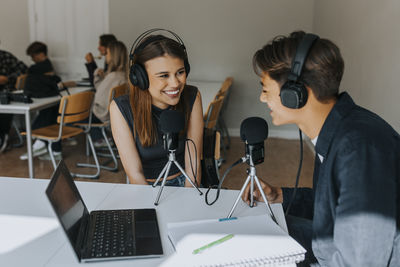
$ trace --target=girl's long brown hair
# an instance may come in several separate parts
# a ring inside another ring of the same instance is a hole
[[[152,99],[149,90],[143,90],[133,85],[129,80],[130,90],[130,102],[134,120],[134,138],[138,137],[140,142],[143,147],[147,147],[157,143],[157,127],[154,123],[152,116]],[[187,60],[185,52],[181,44],[176,41],[166,37],[160,40],[152,42],[139,51],[135,56],[135,64],[140,64],[144,67],[144,63],[149,60],[166,55],[184,60]],[[187,129],[187,125],[190,115],[190,111],[187,96],[185,88],[181,94],[180,99],[177,105],[172,108],[184,112],[185,118],[185,133]],[[149,38],[154,38],[154,36],[149,36],[141,42],[145,42]]]

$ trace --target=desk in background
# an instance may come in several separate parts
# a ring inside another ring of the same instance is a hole
[[[21,114],[25,115],[25,124],[27,136],[26,135],[27,145],[28,160],[29,176],[30,178],[34,178],[33,155],[32,147],[31,124],[31,117],[30,115],[32,111],[39,111],[49,107],[57,105],[60,101],[61,97],[59,96],[52,96],[54,97],[38,98],[32,98],[33,103],[27,104],[29,103],[12,102],[9,104],[0,104],[0,113],[17,114]],[[92,89],[91,87],[74,87],[68,89],[71,94],[77,93],[85,91]],[[61,94],[66,96],[67,92],[66,91],[62,91]]]
[[[167,236],[167,223],[193,220],[219,218],[227,216],[239,192],[235,190],[222,190],[219,200],[212,206],[205,205],[204,196],[199,196],[197,191],[193,188],[165,187],[158,206],[153,204],[159,189],[146,185],[134,185],[87,182],[75,182],[89,210],[104,209],[156,208],[164,253],[163,258],[126,260],[90,263],[90,267],[103,266],[127,266],[131,267],[138,266],[143,267],[164,265],[174,254],[174,250]],[[39,237],[8,252],[0,254],[0,262],[2,266],[83,266],[78,261],[62,229],[59,226]],[[55,215],[45,194],[45,190],[50,180],[36,179],[12,178],[0,177],[0,214],[47,217],[56,220]],[[234,216],[245,216],[265,214],[266,210],[265,205],[261,204],[251,208],[241,201],[235,210]],[[287,231],[281,204],[272,204],[271,206],[278,221],[282,228]],[[206,189],[201,189],[204,193]],[[4,240],[0,241],[9,242]]]

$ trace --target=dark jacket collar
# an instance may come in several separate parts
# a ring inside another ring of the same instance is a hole
[[[332,109],[324,123],[322,128],[318,136],[317,143],[315,147],[316,152],[325,158],[326,158],[332,140],[342,119],[347,116],[350,112],[356,105],[350,96],[346,91],[340,94],[336,103]]]

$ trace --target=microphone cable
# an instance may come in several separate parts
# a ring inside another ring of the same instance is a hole
[[[295,185],[292,196],[289,203],[285,213],[285,215],[286,217],[289,213],[289,211],[296,195],[296,193],[298,186],[299,178],[302,167],[303,155],[303,143],[302,136],[302,132],[299,128],[300,149],[300,158],[299,165],[297,173]]]
[[[225,172],[217,187],[214,185],[209,187],[205,195],[205,200],[206,204],[210,206],[212,205],[218,200],[222,184],[227,175],[231,170],[232,168],[241,163],[246,162],[246,157],[243,157],[235,162],[230,166],[228,168]],[[215,200],[210,203],[208,200],[208,195],[211,189],[216,189],[216,188],[218,189],[217,192],[215,199]]]
[[[194,147],[195,153],[195,172],[193,169],[193,165],[191,157],[190,149],[188,144],[187,147],[189,158],[191,168],[193,176],[194,176],[194,182],[196,186],[199,186],[197,182],[197,167],[198,169],[197,162],[197,149],[195,144],[193,140],[189,139],[186,139],[185,142],[185,144],[189,142],[188,141],[192,142]]]

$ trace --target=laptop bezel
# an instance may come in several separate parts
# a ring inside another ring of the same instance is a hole
[[[79,261],[81,261],[82,257],[81,252],[82,254],[82,246],[84,243],[85,234],[81,234],[86,232],[86,229],[81,229],[88,226],[87,220],[88,222],[89,213],[87,208],[78,190],[68,169],[63,160],[61,160],[58,165],[52,176],[48,186],[46,190],[46,194],[53,209],[62,227],[64,232],[68,239],[70,244],[74,251]],[[81,224],[79,228],[79,233],[77,237],[76,244],[75,244],[68,234],[67,230],[61,222],[61,218],[57,212],[56,208],[51,199],[51,194],[54,189],[56,183],[61,175],[65,175],[67,181],[71,188],[78,197],[80,201],[82,201],[84,208],[83,214],[81,218]]]

